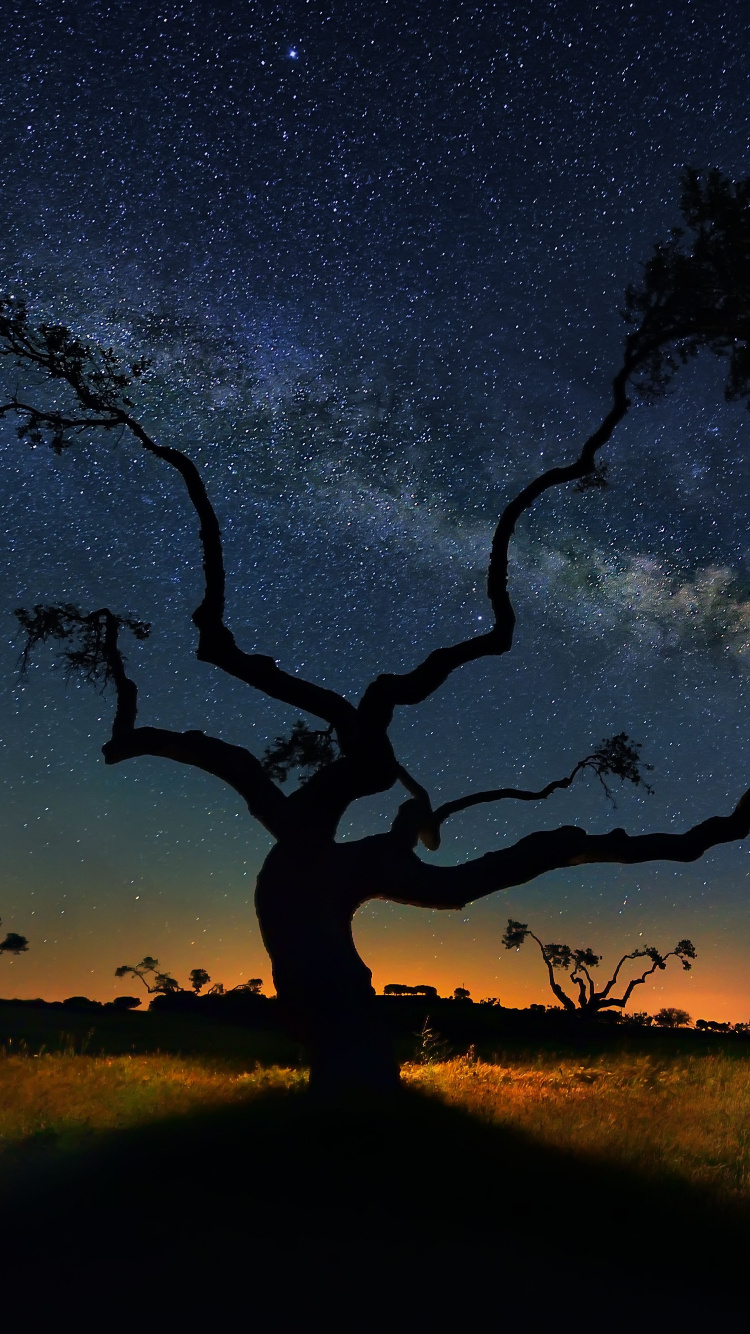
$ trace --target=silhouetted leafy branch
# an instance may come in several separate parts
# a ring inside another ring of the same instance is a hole
[[[123,663],[116,644],[119,629],[126,628],[141,642],[149,636],[150,624],[132,618],[116,616],[105,608],[85,614],[72,604],[52,605],[36,604],[31,612],[21,607],[13,612],[27,637],[20,659],[20,665],[23,672],[27,670],[32,651],[39,644],[50,640],[74,645],[63,650],[61,656],[68,672],[81,671],[88,681],[99,682],[104,686],[114,677],[118,660]]]
[[[0,953],[7,953],[17,955],[28,950],[28,938],[15,932],[7,932],[4,939],[0,940]]]
[[[182,989],[177,981],[168,973],[158,971],[159,960],[151,956],[145,956],[138,965],[122,965],[115,969],[115,977],[120,978],[129,975],[139,978],[150,994],[174,994]],[[150,984],[148,977],[152,977],[154,985]]]
[[[267,747],[260,762],[265,772],[272,778],[284,783],[294,769],[299,770],[302,780],[310,777],[332,762],[336,758],[337,750],[333,737],[333,727],[323,730],[311,730],[304,721],[300,720],[294,724],[288,737],[277,736],[271,746]]]
[[[554,780],[538,791],[513,788],[503,788],[477,792],[441,805],[432,814],[437,827],[452,815],[477,805],[510,799],[526,801],[545,800],[556,791],[569,788],[579,773],[589,769],[599,779],[609,800],[616,804],[609,786],[605,781],[608,776],[618,777],[622,783],[628,782],[637,787],[642,786],[650,795],[653,790],[643,777],[642,770],[651,771],[653,767],[640,759],[641,744],[633,741],[623,732],[602,741],[594,751],[576,764],[571,773],[562,779]]]
[[[727,400],[750,398],[750,179],[734,183],[717,170],[702,173],[690,168],[683,174],[681,208],[686,227],[673,227],[668,241],[657,244],[644,269],[642,284],[628,286],[623,314],[634,330],[627,343],[633,365],[634,385],[640,394],[653,398],[663,396],[679,367],[691,360],[703,347],[729,361],[725,390]]]

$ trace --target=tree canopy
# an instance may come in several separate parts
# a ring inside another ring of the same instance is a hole
[[[725,398],[750,400],[750,180],[732,181],[718,172],[687,171],[682,186],[682,225],[656,246],[638,282],[627,288],[623,312],[627,329],[606,412],[574,456],[534,476],[501,510],[490,544],[486,587],[491,619],[490,627],[412,658],[409,646],[403,670],[377,673],[357,701],[279,664],[273,655],[243,650],[226,620],[226,572],[220,523],[199,468],[185,449],[158,441],[136,412],[137,386],[150,369],[147,357],[121,358],[61,324],[33,321],[25,301],[14,292],[0,299],[0,354],[11,373],[0,416],[16,418],[21,441],[63,455],[83,437],[126,441],[176,476],[195,515],[203,570],[202,596],[193,613],[197,659],[285,706],[300,718],[258,758],[245,747],[194,729],[182,731],[139,722],[138,686],[127,670],[121,642],[126,635],[145,640],[151,626],[130,612],[103,606],[87,610],[67,601],[17,609],[23,637],[22,666],[40,643],[57,642],[66,668],[115,693],[112,732],[101,749],[110,766],[147,754],[199,768],[232,786],[275,843],[258,876],[256,904],[278,994],[313,1052],[313,1068],[364,1073],[365,1057],[385,1071],[371,1023],[371,974],[354,950],[350,919],[361,904],[376,897],[421,907],[452,909],[559,868],[611,863],[630,865],[656,860],[690,862],[721,843],[742,839],[750,833],[750,792],[740,793],[734,810],[702,820],[686,830],[629,835],[622,827],[594,835],[577,824],[545,829],[450,867],[417,854],[419,843],[429,853],[439,848],[443,822],[478,804],[506,800],[541,802],[589,772],[611,793],[608,778],[646,786],[638,745],[623,731],[603,741],[564,775],[536,791],[510,786],[464,793],[435,807],[426,777],[412,774],[397,756],[389,731],[396,713],[424,702],[465,665],[512,650],[516,620],[509,584],[510,550],[517,527],[544,494],[570,484],[580,490],[608,485],[601,453],[637,398],[662,399],[679,369],[704,351],[726,362]],[[342,818],[353,803],[401,785],[407,795],[388,831],[357,840],[336,841]],[[121,969],[147,981],[157,963],[146,961]],[[295,768],[304,778],[295,791],[283,792],[280,785]],[[178,984],[164,975],[163,988]]]

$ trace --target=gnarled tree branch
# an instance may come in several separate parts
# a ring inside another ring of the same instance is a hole
[[[729,816],[713,816],[680,834],[658,833],[630,836],[622,828],[595,836],[574,825],[531,834],[510,847],[492,852],[455,867],[429,866],[389,833],[364,840],[362,846],[374,861],[379,860],[387,892],[365,896],[434,909],[461,909],[468,903],[498,891],[526,883],[547,872],[568,867],[608,863],[629,865],[658,860],[693,862],[714,846],[744,839],[750,834],[750,789]]]
[[[66,382],[85,415],[81,416],[38,407],[14,397],[0,407],[0,415],[13,413],[27,420],[22,432],[34,435],[44,428],[50,433],[52,446],[59,452],[65,447],[65,432],[96,428],[128,430],[146,452],[171,466],[179,473],[198,519],[204,576],[204,595],[192,618],[199,632],[198,659],[212,664],[268,695],[321,718],[335,727],[344,752],[354,731],[356,711],[340,694],[282,671],[271,656],[242,652],[224,622],[226,581],[220,525],[198,469],[185,453],[175,448],[159,445],[133,416],[123,389],[145,369],[145,363],[134,363],[128,376],[119,366],[113,353],[85,346],[61,326],[41,326],[37,331],[29,324],[24,304],[5,298],[0,307],[0,355],[13,356],[19,365],[27,364],[51,380]]]
[[[435,650],[417,667],[406,673],[381,675],[367,687],[359,706],[362,716],[383,726],[389,726],[395,706],[420,703],[441,686],[456,669],[480,658],[505,654],[512,646],[515,616],[508,590],[508,560],[509,546],[519,518],[544,493],[554,487],[572,481],[581,481],[595,473],[596,453],[608,442],[631,405],[626,393],[627,383],[638,363],[630,350],[632,337],[627,341],[625,358],[622,366],[613,379],[613,406],[596,431],[588,438],[576,459],[569,465],[548,470],[523,489],[505,508],[498,522],[492,542],[486,590],[495,616],[495,624],[489,632],[458,644]]]
[[[147,726],[129,729],[111,738],[102,748],[106,764],[115,764],[134,757],[146,755],[170,759],[202,770],[219,778],[233,788],[246,802],[251,814],[276,838],[282,838],[288,832],[287,799],[264,772],[258,760],[245,748],[225,742],[196,730],[181,732]]]

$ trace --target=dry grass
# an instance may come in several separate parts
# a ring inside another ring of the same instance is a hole
[[[205,1109],[250,1097],[270,1088],[293,1088],[306,1078],[304,1071],[276,1068],[240,1072],[198,1059],[166,1055],[128,1056],[90,1056],[68,1052],[37,1055],[0,1053],[0,1152],[25,1143],[49,1140],[70,1148],[98,1132],[130,1127],[167,1117]]]
[[[490,1064],[467,1057],[431,1064],[405,1066],[403,1074],[409,1083],[492,1122],[508,1125],[548,1144],[631,1166],[649,1174],[667,1174],[712,1187],[724,1199],[750,1200],[750,1059],[719,1054],[656,1059],[652,1056],[619,1053],[585,1062],[565,1058],[551,1067]]]
[[[750,1201],[750,1058],[722,1054],[666,1057],[619,1053],[584,1061],[567,1058],[554,1062],[492,1064],[465,1057],[429,1064],[407,1064],[403,1071],[407,1083],[485,1120],[513,1127],[547,1144],[633,1167],[649,1174],[667,1174],[712,1187],[720,1197]],[[92,1056],[70,1052],[35,1055],[0,1052],[0,1151],[48,1141],[64,1148],[77,1146],[96,1134],[252,1098],[265,1091],[299,1088],[306,1080],[306,1071],[276,1067],[243,1071],[219,1061],[170,1055]]]

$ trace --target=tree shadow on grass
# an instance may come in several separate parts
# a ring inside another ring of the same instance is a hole
[[[27,1318],[98,1308],[114,1328],[137,1310],[153,1315],[208,1312],[215,1318],[243,1308],[248,1319],[272,1318],[277,1329],[317,1320],[360,1327],[384,1323],[392,1330],[429,1321],[476,1330],[491,1316],[493,1329],[528,1327],[534,1308],[544,1323],[570,1312],[605,1314],[610,1329],[648,1311],[665,1328],[710,1326],[718,1315],[744,1306],[743,1274],[750,1233],[749,1211],[718,1205],[708,1194],[675,1180],[656,1181],[539,1144],[515,1130],[493,1126],[410,1090],[393,1102],[358,1101],[315,1103],[305,1094],[272,1091],[241,1104],[107,1135],[90,1151],[60,1155],[44,1145],[8,1177],[2,1196],[0,1235],[4,1265]]]

